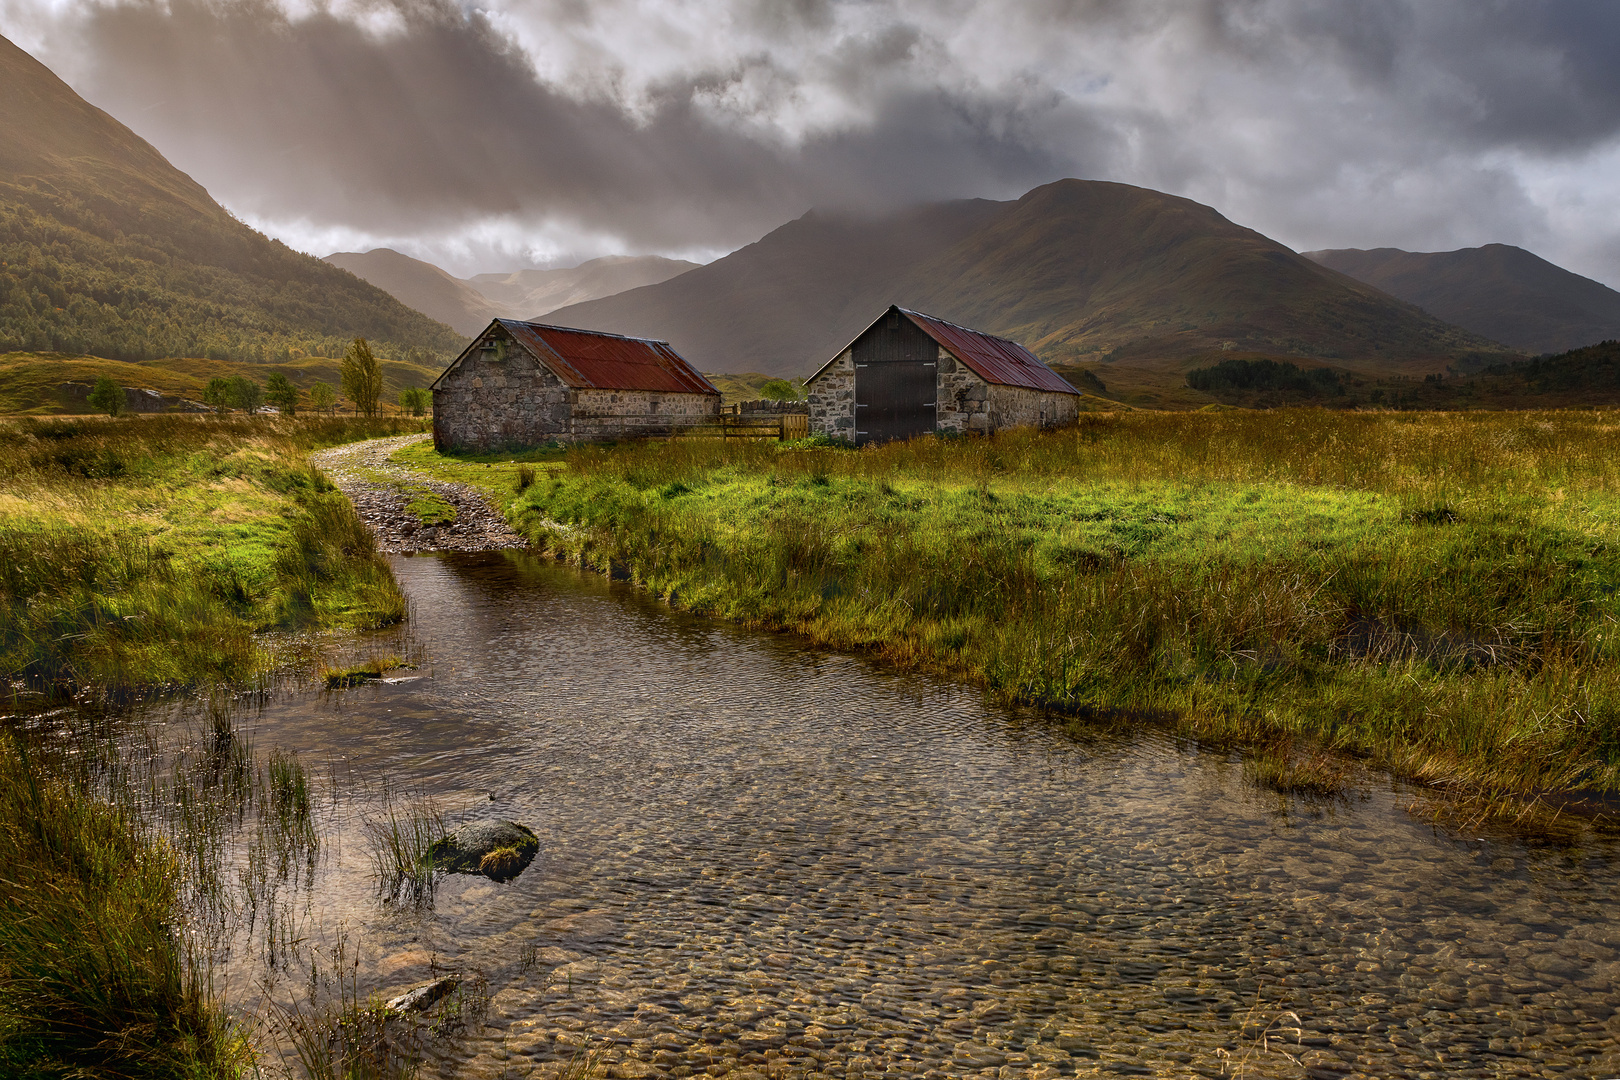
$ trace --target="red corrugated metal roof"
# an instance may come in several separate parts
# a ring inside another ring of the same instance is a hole
[[[583,389],[634,390],[719,395],[719,391],[665,342],[500,318],[495,321],[570,386]]]
[[[1076,389],[1023,346],[1013,341],[960,326],[918,312],[897,308],[938,343],[987,382],[1051,392],[1078,394]]]

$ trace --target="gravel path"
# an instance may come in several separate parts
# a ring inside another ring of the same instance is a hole
[[[361,517],[375,534],[380,552],[397,553],[439,550],[478,551],[525,547],[525,541],[507,525],[499,511],[490,505],[485,496],[469,486],[436,480],[419,471],[389,461],[390,455],[406,445],[431,438],[428,434],[413,434],[350,444],[314,453],[310,458],[354,504]],[[406,504],[425,490],[438,495],[455,508],[455,521],[441,526],[423,526]]]

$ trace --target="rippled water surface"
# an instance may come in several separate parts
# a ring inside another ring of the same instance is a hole
[[[485,1028],[428,1068],[449,1075],[557,1075],[583,1044],[599,1050],[602,1075],[936,1076],[1213,1075],[1241,1064],[1254,1076],[1620,1076],[1616,846],[1599,836],[1551,847],[1444,834],[1407,815],[1403,794],[1376,786],[1345,804],[1311,810],[1246,787],[1232,759],[1159,737],[1076,732],[988,705],[977,692],[673,614],[633,591],[515,554],[402,558],[394,565],[414,603],[413,633],[430,658],[418,681],[276,700],[255,720],[255,745],[292,749],[358,793],[385,775],[398,788],[431,792],[456,815],[501,814],[534,827],[542,854],[513,884],[452,876],[423,913],[378,901],[358,824],[372,795],[343,796],[299,920],[307,941],[348,941],[362,992],[398,993],[443,968],[485,977],[492,995]],[[1303,1030],[1288,1059],[1253,1038],[1267,1023],[1295,1026]],[[244,982],[255,964],[242,948],[230,976]]]

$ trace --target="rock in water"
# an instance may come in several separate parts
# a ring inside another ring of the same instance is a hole
[[[488,818],[464,824],[434,845],[429,854],[434,867],[452,872],[482,874],[498,882],[508,881],[522,873],[538,851],[538,839],[528,827],[507,820]]]
[[[415,988],[386,1002],[386,1008],[396,1012],[422,1012],[426,1010],[457,987],[460,981],[459,977],[453,976],[439,979]]]

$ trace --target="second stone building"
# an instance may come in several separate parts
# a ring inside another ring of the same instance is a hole
[[[1076,420],[1081,394],[1020,344],[893,305],[846,348],[807,380],[811,432],[862,444],[907,438],[931,432],[986,433],[1014,426],[1055,426]]]
[[[665,342],[498,318],[432,384],[434,440],[437,450],[479,450],[669,434],[686,427],[713,422],[720,409],[721,393]]]

